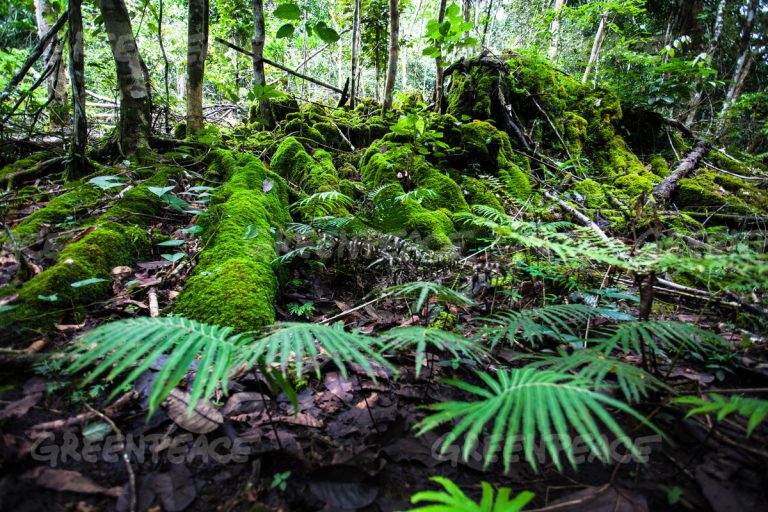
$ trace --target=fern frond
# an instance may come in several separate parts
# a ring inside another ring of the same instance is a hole
[[[395,200],[402,203],[410,199],[414,200],[420,203],[424,199],[428,199],[437,197],[437,193],[431,189],[425,188],[418,188],[394,197]]]
[[[337,191],[327,191],[323,192],[318,192],[298,201],[290,206],[291,210],[303,213],[311,217],[328,215],[334,211],[353,205],[354,201],[350,198],[342,193]]]
[[[631,351],[642,354],[642,346],[645,345],[655,352],[660,352],[665,348],[677,352],[686,351],[693,351],[697,352],[703,349],[710,349],[721,348],[726,345],[725,341],[718,335],[698,328],[688,323],[673,321],[653,320],[628,322],[618,325],[608,338],[594,340],[597,349],[607,354],[618,348],[627,354]]]
[[[416,378],[420,377],[420,372],[425,360],[427,351],[430,348],[436,352],[448,352],[453,356],[454,360],[467,359],[478,361],[485,352],[484,347],[478,342],[453,333],[436,328],[410,327],[400,327],[389,330],[382,335],[381,339],[387,342],[386,349],[397,351],[411,349],[415,350],[415,372]]]
[[[446,402],[434,404],[427,407],[435,412],[417,425],[419,436],[445,423],[457,421],[441,444],[442,452],[464,434],[463,456],[467,461],[485,426],[491,426],[490,439],[484,457],[486,467],[493,459],[498,449],[503,446],[502,456],[505,472],[509,471],[515,445],[520,441],[526,459],[533,469],[537,469],[534,440],[538,437],[557,468],[561,470],[561,450],[572,466],[576,467],[571,426],[596,458],[607,463],[610,459],[610,450],[598,424],[598,420],[635,456],[640,455],[632,441],[621,428],[607,408],[611,407],[626,413],[647,426],[653,428],[645,418],[626,404],[595,390],[594,382],[577,375],[526,367],[505,372],[500,370],[494,376],[481,372],[477,374],[486,386],[483,387],[456,380],[447,380],[448,384],[477,396],[478,400],[471,402]]]
[[[596,389],[605,388],[609,377],[614,377],[627,402],[636,403],[649,395],[650,391],[667,387],[664,383],[635,364],[627,363],[598,351],[592,350],[580,350],[569,354],[562,354],[558,356],[541,356],[535,361],[527,365],[527,367],[536,367],[564,373],[575,372],[580,376],[595,383]]]
[[[508,311],[496,314],[484,320],[498,326],[487,327],[482,331],[487,334],[492,347],[494,347],[505,338],[512,340],[518,337],[523,339],[530,343],[541,342],[544,335],[552,336],[562,340],[568,337],[576,337],[575,326],[582,325],[589,320],[597,317],[610,318],[617,320],[631,318],[627,315],[609,308],[597,308],[581,304],[565,304],[561,305],[553,305],[516,311]]]
[[[382,292],[394,296],[392,297],[408,299],[418,295],[415,310],[421,310],[429,296],[433,296],[438,300],[445,303],[449,303],[461,306],[470,306],[476,304],[473,300],[465,295],[450,288],[433,282],[418,281],[414,281],[382,289]]]
[[[250,366],[260,361],[267,366],[278,366],[284,374],[292,367],[295,375],[299,378],[303,376],[304,367],[310,365],[319,377],[320,371],[320,356],[329,358],[346,378],[348,363],[355,363],[362,367],[372,379],[376,381],[376,373],[369,362],[373,361],[395,372],[390,363],[380,355],[383,345],[378,339],[356,332],[345,332],[342,326],[328,326],[310,323],[282,323],[267,336],[245,347],[238,353],[236,363]]]
[[[476,503],[449,479],[442,477],[432,477],[431,480],[441,485],[446,491],[424,491],[417,493],[411,497],[411,503],[430,502],[430,504],[409,510],[408,512],[518,512],[533,499],[534,494],[528,491],[522,492],[510,500],[511,489],[504,487],[500,488],[494,502],[494,491],[490,484],[484,480],[481,484],[482,488],[482,495],[480,503]]]
[[[366,193],[366,199],[372,202],[376,200],[380,193],[389,188],[396,185],[393,183],[389,183],[377,187],[371,190]]]
[[[193,409],[198,400],[210,398],[220,384],[224,389],[238,350],[253,340],[242,334],[232,335],[232,328],[210,325],[180,317],[164,317],[159,318],[136,318],[112,322],[95,328],[76,341],[70,351],[75,360],[66,370],[71,374],[96,364],[95,368],[86,376],[85,384],[104,374],[109,381],[127,373],[113,392],[113,396],[124,386],[130,385],[163,356],[168,356],[158,372],[151,389],[149,399],[150,413],[155,410],[185,376],[199,356],[195,379],[192,385],[189,409]]]
[[[714,393],[708,394],[709,400],[696,396],[685,396],[674,399],[673,403],[695,406],[687,413],[686,417],[696,414],[705,414],[716,413],[717,420],[721,421],[731,414],[735,413],[749,418],[747,426],[747,437],[749,437],[756,427],[768,417],[768,400],[762,400],[737,396],[733,395],[727,400],[721,395]]]

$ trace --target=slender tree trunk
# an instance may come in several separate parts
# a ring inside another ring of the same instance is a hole
[[[472,0],[463,0],[462,6],[463,22],[469,22],[472,18]],[[470,57],[471,48],[466,46],[465,51],[465,57],[468,58]],[[468,30],[464,32],[465,38],[469,37],[470,31]]]
[[[550,26],[551,39],[551,43],[548,49],[548,57],[552,62],[556,59],[559,47],[561,24],[561,13],[567,2],[567,0],[555,0],[553,8],[554,12],[554,17]]]
[[[73,118],[70,150],[69,153],[70,157],[69,170],[70,177],[78,178],[84,174],[86,166],[87,124],[85,105],[85,75],[81,0],[69,0],[68,11],[69,34],[68,38],[69,50],[69,63],[70,79],[72,90]]]
[[[43,55],[45,67],[52,66],[54,70],[47,80],[48,88],[48,97],[52,99],[50,104],[51,122],[51,127],[63,127],[69,122],[69,108],[67,94],[67,73],[66,66],[62,59],[63,53],[63,41],[54,38],[45,51]],[[52,24],[56,21],[57,17],[50,0],[34,0],[38,37],[42,38],[50,29]]]
[[[485,44],[488,31],[489,23],[491,19],[491,14],[493,6],[493,0],[488,0],[488,5],[485,18],[481,42],[481,49],[485,48]]]
[[[127,156],[148,148],[148,144],[151,124],[151,98],[149,73],[141,56],[132,31],[131,21],[123,0],[97,0],[108,36],[111,49],[115,62],[120,95],[120,112],[119,129],[121,152]]]
[[[193,134],[203,128],[204,119],[203,112],[203,85],[208,44],[209,4],[208,0],[189,0],[188,26],[187,65],[187,76],[186,101],[187,113],[186,118],[188,135]]]
[[[604,37],[604,33],[607,20],[607,14],[602,14],[593,44],[589,60],[582,79],[582,83],[587,83],[590,74],[598,58],[600,48]]]
[[[435,98],[435,111],[439,113],[442,109],[443,90],[444,72],[442,56],[438,56],[436,59],[436,75]],[[441,25],[444,21],[446,8],[446,0],[440,0],[438,11],[438,21]],[[441,45],[439,42],[434,45],[440,50]]]
[[[399,0],[389,0],[390,14],[390,39],[389,56],[384,94],[383,110],[382,114],[386,114],[392,107],[393,95],[397,74],[399,43]]]
[[[727,91],[726,96],[720,114],[722,120],[730,107],[738,97],[749,72],[753,53],[752,47],[752,35],[757,15],[759,0],[749,0],[749,4],[746,18],[743,25],[741,35],[741,52],[738,58],[731,83]]]
[[[163,112],[164,110],[164,121],[166,132],[170,132],[171,127],[170,126],[169,116],[170,112],[170,97],[169,74],[170,65],[165,50],[162,32],[163,22],[164,0],[159,0],[159,7],[157,33],[158,41],[164,63],[164,89],[165,95]]]
[[[351,71],[350,105],[353,109],[356,105],[357,99],[356,97],[359,84],[358,72],[359,60],[360,28],[361,4],[361,0],[355,0],[353,18],[352,46]]]
[[[719,0],[712,35],[706,55],[713,59],[717,49],[724,25],[725,11],[727,0]],[[685,123],[690,126],[694,121],[700,104],[702,99],[702,91],[700,90],[701,80],[697,78],[696,83],[696,91],[690,103],[690,109]]]
[[[264,69],[263,54],[265,43],[265,28],[263,4],[263,0],[253,0],[252,5],[253,9],[254,31],[254,37],[252,41],[252,50],[253,54],[252,58],[254,81],[254,86],[267,86],[266,77]],[[259,99],[259,114],[264,123],[268,126],[272,126],[274,123],[268,99]]]

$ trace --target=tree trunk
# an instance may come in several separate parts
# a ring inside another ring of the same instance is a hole
[[[731,83],[728,89],[720,114],[722,120],[732,104],[738,97],[749,72],[751,65],[751,59],[753,52],[751,47],[752,39],[752,35],[757,15],[759,0],[749,0],[749,5],[741,34],[741,52],[738,58]]]
[[[435,111],[440,113],[442,109],[443,90],[444,72],[442,56],[438,56],[436,59],[436,75],[435,98]],[[440,0],[438,12],[438,21],[441,25],[444,21],[446,8],[446,0]],[[439,51],[441,45],[438,41],[435,45]]]
[[[462,6],[463,22],[469,22],[472,18],[472,0],[463,0]],[[465,58],[470,58],[472,49],[469,47],[465,47]],[[469,36],[470,32],[469,30],[464,32],[465,38]]]
[[[355,0],[353,18],[352,47],[351,70],[350,105],[353,109],[356,105],[356,98],[358,86],[359,47],[360,41],[360,32],[361,0]]]
[[[164,121],[166,133],[171,131],[170,120],[169,122],[170,106],[170,97],[169,74],[170,65],[166,53],[162,33],[164,4],[163,0],[159,0],[159,6],[157,32],[158,41],[164,63],[164,89],[165,95],[163,112],[164,110]]]
[[[62,60],[63,50],[63,43],[54,37],[43,56],[45,67],[52,66],[54,70],[47,80],[48,86],[48,98],[51,98],[50,111],[51,126],[55,128],[65,126],[69,119],[69,108],[67,94],[66,66]],[[38,37],[42,38],[50,29],[51,25],[56,21],[57,17],[50,0],[34,0]]]
[[[254,82],[254,86],[267,86],[266,77],[264,69],[263,54],[265,43],[265,26],[264,17],[263,0],[253,0],[252,5],[253,10],[254,32],[254,37],[252,41],[252,58]],[[265,125],[271,127],[274,123],[268,99],[259,99],[259,114]]]
[[[554,61],[557,55],[559,45],[560,37],[561,12],[566,5],[567,0],[555,0],[553,8],[554,12],[554,17],[550,26],[551,39],[551,43],[548,49],[548,58],[552,61]]]
[[[390,41],[389,56],[384,94],[383,110],[382,114],[386,114],[392,107],[393,95],[397,74],[399,43],[399,0],[390,0]]]
[[[69,34],[68,38],[69,50],[69,67],[72,90],[73,116],[69,164],[70,172],[70,177],[78,178],[83,175],[86,167],[85,162],[87,139],[87,124],[85,108],[85,80],[83,34],[81,0],[69,0],[68,12]]]
[[[203,114],[203,84],[205,69],[205,61],[207,56],[208,40],[209,0],[189,0],[188,23],[187,68],[186,106],[187,110],[186,120],[187,124],[187,134],[191,135],[203,128],[204,119]]]
[[[724,25],[725,11],[727,0],[719,0],[718,7],[713,27],[712,36],[710,40],[707,55],[711,58],[713,58],[717,49]],[[687,117],[686,122],[688,126],[692,125],[694,121],[700,104],[702,99],[702,90],[697,90],[692,99],[690,105],[690,110]],[[697,79],[695,88],[699,89],[702,80]]]
[[[141,56],[132,31],[131,21],[123,0],[97,0],[108,35],[111,50],[115,61],[117,78],[120,92],[120,109],[119,132],[121,151],[126,157],[137,152],[148,148],[151,122],[151,99],[149,73]]]
[[[589,60],[582,79],[582,83],[587,83],[592,69],[597,61],[604,34],[607,19],[607,15],[603,14],[601,17],[597,32],[593,44]]]

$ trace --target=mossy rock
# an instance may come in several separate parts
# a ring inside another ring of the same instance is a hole
[[[47,151],[40,151],[23,158],[17,160],[4,166],[0,171],[0,177],[33,168],[38,164],[55,156],[55,154]]]
[[[493,192],[479,179],[467,176],[462,180],[462,187],[468,204],[473,205],[482,205],[489,206],[503,212],[504,210],[499,200]]]
[[[339,191],[339,178],[333,163],[332,154],[324,150],[316,150],[313,157],[307,152],[302,144],[295,137],[287,137],[280,144],[271,161],[271,169],[290,182],[299,186],[304,193],[311,194],[318,192]]]
[[[584,200],[587,206],[591,208],[601,208],[607,205],[605,193],[602,186],[597,182],[591,179],[586,179],[579,182],[574,186],[574,190],[579,194],[584,197]]]
[[[297,113],[300,109],[297,101],[292,97],[286,94],[273,98],[269,99],[269,110],[273,123],[278,123],[284,120],[291,114]],[[258,101],[249,106],[247,120],[248,124],[253,124],[259,126],[264,124],[260,114],[260,105]]]

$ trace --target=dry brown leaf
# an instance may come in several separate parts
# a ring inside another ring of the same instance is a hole
[[[190,432],[198,434],[203,434],[211,432],[224,422],[222,414],[209,403],[205,401],[200,400],[191,412],[189,410],[190,394],[175,388],[164,402],[168,416],[178,425],[182,428]]]
[[[225,416],[240,415],[258,412],[264,410],[266,404],[270,399],[259,392],[240,392],[232,395],[228,400],[226,404],[221,410],[221,414]]]
[[[114,497],[120,496],[124,491],[122,487],[105,488],[95,483],[77,471],[39,467],[22,475],[22,478],[35,480],[35,483],[40,486],[57,491],[64,491],[88,494],[102,494]]]
[[[288,416],[282,416],[274,418],[275,421],[284,423],[289,424],[305,426],[315,428],[321,428],[324,426],[323,422],[316,418],[308,414],[302,413],[297,413],[299,414]]]
[[[10,418],[23,416],[34,406],[39,402],[42,396],[42,393],[32,393],[19,400],[9,403],[4,409],[0,410],[0,420],[5,420]]]

